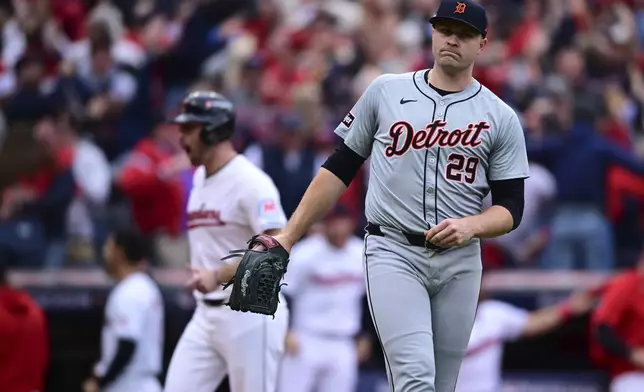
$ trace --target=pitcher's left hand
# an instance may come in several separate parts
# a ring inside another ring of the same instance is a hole
[[[459,219],[446,219],[440,222],[440,223],[424,233],[426,241],[430,242],[442,248],[447,248],[462,245],[471,239],[474,235],[474,231],[468,222],[467,218],[461,218]]]

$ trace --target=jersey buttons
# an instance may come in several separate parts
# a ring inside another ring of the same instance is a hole
[[[444,107],[445,103],[444,101],[440,101],[439,103],[442,107],[443,105]]]
[[[427,189],[427,193],[432,194],[434,192],[434,188],[431,188],[431,187]]]
[[[429,162],[433,164],[434,162],[435,164],[435,158],[431,158],[430,157]]]

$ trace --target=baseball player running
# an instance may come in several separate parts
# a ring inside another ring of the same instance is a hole
[[[568,299],[557,305],[540,309],[530,312],[510,304],[489,298],[482,292],[466,355],[462,363],[455,392],[501,392],[503,344],[507,342],[548,333],[574,317],[590,311],[593,307],[595,296],[589,292],[581,292],[573,295]]]
[[[161,292],[151,277],[144,272],[149,254],[149,244],[141,234],[132,230],[116,230],[108,238],[104,246],[104,256],[107,271],[118,283],[109,294],[105,310],[105,321],[102,333],[101,346],[101,358],[94,368],[93,375],[83,383],[83,392],[158,392],[162,389],[158,378],[162,371],[164,335],[164,310]]]
[[[481,280],[480,238],[499,236],[517,228],[522,218],[524,182],[529,170],[523,133],[518,117],[512,109],[472,77],[473,62],[486,45],[487,18],[483,7],[472,1],[445,1],[430,20],[433,25],[432,49],[435,60],[433,68],[410,73],[381,75],[372,82],[335,131],[344,141],[343,145],[323,164],[286,226],[275,238],[288,251],[341,195],[365,160],[370,156],[370,173],[365,212],[368,222],[364,248],[366,291],[375,328],[383,348],[391,390],[397,392],[453,392],[468,342],[476,311]],[[220,281],[231,280],[237,271],[232,265],[217,275]],[[483,211],[482,200],[491,189],[493,205]]]
[[[348,210],[337,205],[326,218],[322,233],[311,236],[295,245],[292,252],[284,292],[289,302],[291,314],[290,328],[286,342],[286,355],[282,362],[280,381],[278,391],[283,392],[354,392],[356,388],[358,368],[357,337],[361,326],[362,306],[365,290],[362,262],[363,241],[353,235],[355,223]]]
[[[235,114],[232,103],[219,94],[212,92],[193,92],[184,99],[182,111],[173,121],[180,125],[181,142],[193,165],[197,166],[188,205],[188,235],[194,278],[188,283],[195,291],[197,306],[194,314],[177,344],[169,366],[165,387],[165,392],[213,392],[227,374],[232,392],[275,392],[278,375],[278,364],[281,359],[288,322],[288,310],[283,300],[273,320],[256,314],[236,312],[224,305],[229,292],[213,286],[206,290],[200,276],[214,273],[227,262],[221,260],[232,249],[244,248],[246,239],[259,233],[273,233],[284,226],[286,218],[282,209],[278,191],[270,178],[244,157],[236,152],[229,139],[234,132]]]

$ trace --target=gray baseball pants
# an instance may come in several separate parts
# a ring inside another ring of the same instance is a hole
[[[460,366],[465,354],[475,317],[481,283],[482,269],[480,248],[478,240],[463,247],[440,252],[409,245],[402,233],[382,227],[383,236],[366,234],[364,260],[368,301],[373,322],[384,353],[387,375],[392,392],[454,392]]]

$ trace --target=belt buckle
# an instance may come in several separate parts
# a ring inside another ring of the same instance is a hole
[[[424,241],[424,245],[425,249],[439,252],[445,249],[443,248],[442,248],[432,243],[426,239]]]
[[[425,249],[431,250],[436,248],[436,246],[426,239],[424,239],[424,245]]]

